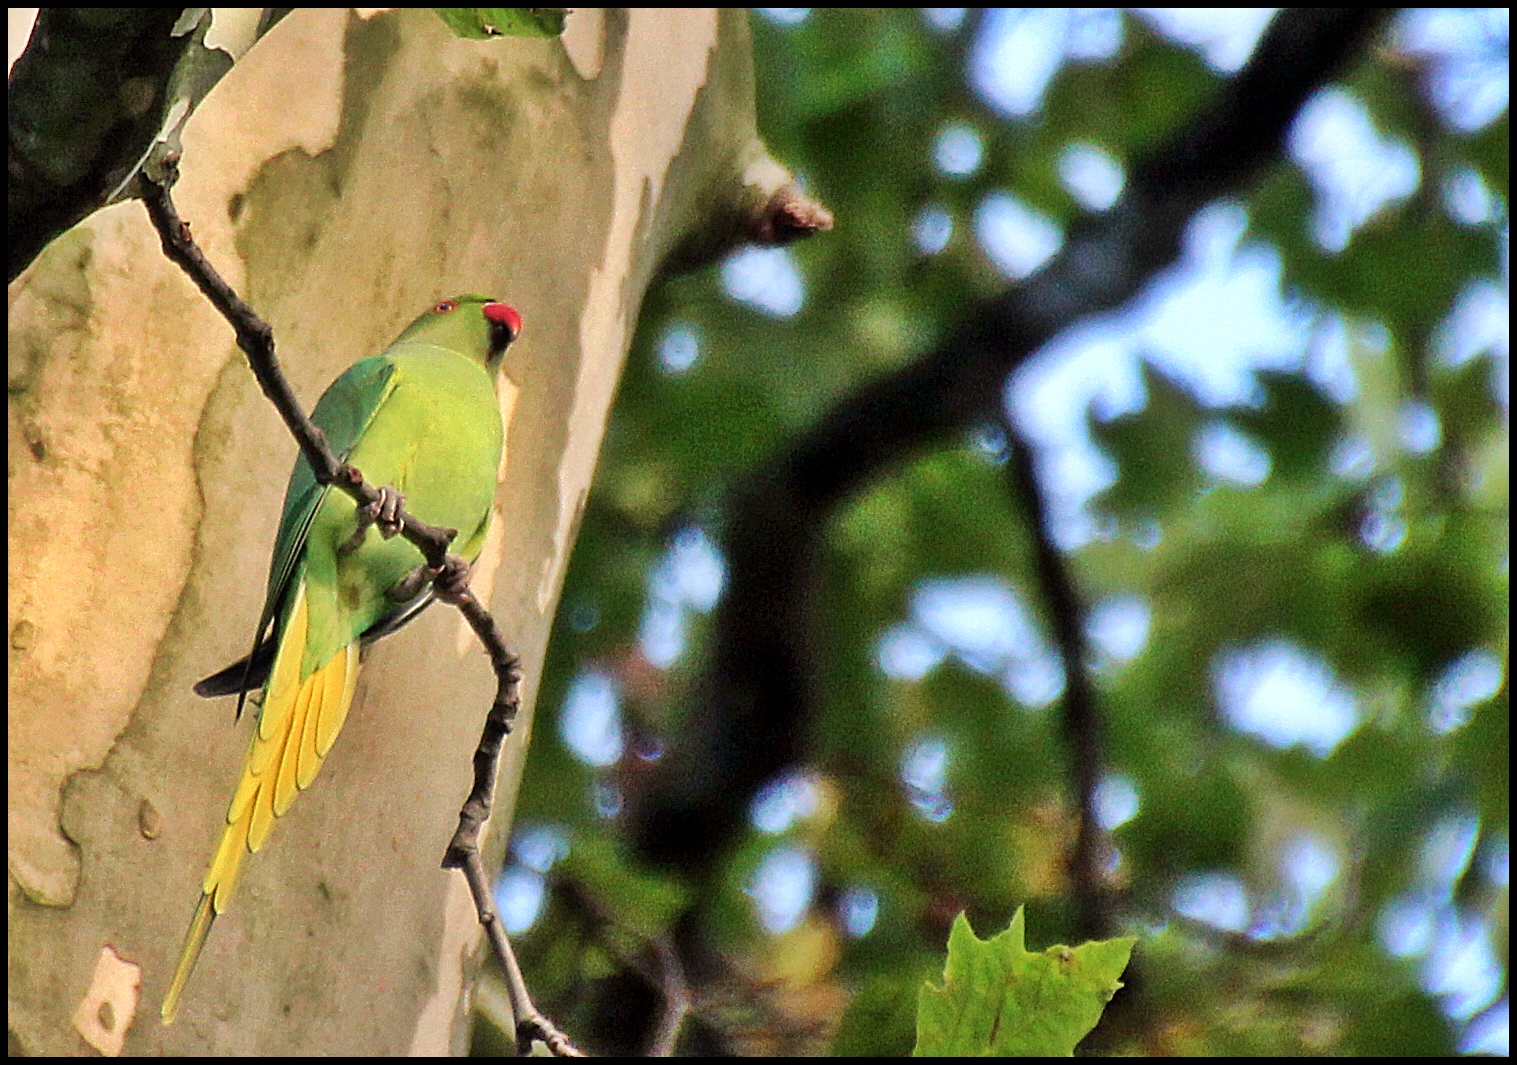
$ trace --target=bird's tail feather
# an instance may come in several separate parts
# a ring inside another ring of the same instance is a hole
[[[356,640],[337,651],[328,662],[303,679],[299,676],[309,627],[305,583],[298,590],[272,669],[266,696],[238,784],[227,813],[226,827],[204,878],[202,896],[191,923],[162,1006],[163,1023],[172,1024],[183,991],[216,918],[228,909],[246,855],[262,849],[276,820],[287,812],[299,791],[309,786],[314,780],[345,719],[355,691],[359,665],[359,646]]]

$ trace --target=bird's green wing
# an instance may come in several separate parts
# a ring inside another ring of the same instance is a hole
[[[249,658],[236,687],[239,697],[237,712],[240,716],[247,689],[255,684],[250,668],[274,620],[287,605],[290,589],[313,519],[330,486],[320,486],[303,452],[298,455],[288,486],[270,568],[268,589]],[[345,461],[393,386],[395,364],[387,353],[359,361],[338,377],[322,396],[312,415],[312,422],[321,429],[338,460]]]

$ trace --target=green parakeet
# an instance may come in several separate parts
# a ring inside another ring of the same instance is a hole
[[[229,906],[245,856],[262,849],[277,818],[287,813],[297,794],[313,782],[344,721],[354,694],[362,647],[415,617],[433,598],[430,581],[410,596],[396,591],[416,586],[405,579],[425,562],[419,550],[402,537],[381,535],[398,502],[389,492],[378,514],[361,514],[353,499],[341,489],[320,486],[303,454],[292,470],[270,568],[267,595],[251,655],[195,686],[201,696],[239,694],[261,685],[264,696],[243,769],[162,1009],[163,1023],[172,1023],[182,993],[214,921]],[[360,470],[369,484],[398,490],[407,510],[426,523],[459,530],[451,551],[472,563],[483,548],[502,450],[502,428],[494,386],[503,353],[520,331],[521,318],[512,307],[475,294],[441,301],[417,318],[383,354],[357,362],[331,384],[311,416],[338,457]]]

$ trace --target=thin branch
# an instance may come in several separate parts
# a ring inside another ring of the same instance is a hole
[[[380,491],[365,482],[360,471],[340,461],[331,451],[321,431],[308,418],[279,366],[271,328],[235,293],[194,242],[189,225],[179,216],[167,183],[159,185],[143,174],[140,178],[144,203],[168,258],[178,264],[234,329],[239,347],[245,352],[259,385],[279,413],[299,445],[319,485],[334,485],[349,494],[362,507],[380,503]],[[399,514],[402,535],[421,551],[431,567],[443,569],[449,546],[457,531],[431,526],[402,509]],[[172,158],[167,161],[171,174],[174,162]]]
[[[664,1008],[650,1051],[650,1056],[663,1057],[672,1056],[685,1021],[692,1007],[692,998],[685,978],[682,964],[668,937],[654,937],[653,944],[659,962]]]
[[[461,869],[469,886],[479,916],[507,978],[515,1021],[518,1054],[531,1055],[533,1041],[543,1041],[553,1056],[572,1057],[586,1056],[534,1006],[518,963],[501,921],[493,906],[488,877],[477,849],[461,859],[456,867]]]
[[[520,703],[520,659],[506,643],[493,618],[472,593],[467,584],[467,566],[460,571],[436,577],[439,598],[459,608],[487,650],[497,677],[497,692],[473,758],[473,785],[459,815],[459,824],[442,861],[442,867],[462,870],[469,884],[480,923],[484,927],[507,978],[516,1019],[516,1036],[520,1054],[530,1054],[533,1040],[542,1040],[555,1056],[585,1056],[533,1004],[523,975],[492,901],[478,843],[481,832],[490,815],[499,761],[505,738],[510,734]],[[461,562],[451,555],[450,562]]]
[[[477,856],[479,835],[490,814],[500,754],[506,737],[511,733],[520,703],[520,679],[519,658],[505,642],[492,616],[465,585],[461,590],[454,587],[438,595],[459,608],[485,647],[497,677],[497,692],[473,758],[473,782],[470,794],[460,811],[459,823],[442,862],[443,868],[461,868],[470,855]]]
[[[619,922],[587,888],[571,879],[556,884],[557,895],[591,922],[597,932],[604,928],[627,934],[643,941],[650,947],[656,964],[649,964],[647,956],[620,949],[613,936],[599,935],[601,944],[622,964],[661,992],[663,1007],[647,1056],[662,1057],[673,1055],[685,1023],[695,1006],[682,963],[670,935],[646,935]]]
[[[1230,958],[1252,958],[1273,961],[1299,959],[1325,944],[1341,938],[1334,935],[1338,930],[1326,921],[1316,924],[1298,933],[1270,938],[1260,938],[1247,933],[1227,930],[1169,909],[1164,914],[1164,923],[1224,953]]]
[[[143,199],[167,257],[180,266],[213,305],[233,327],[239,347],[245,352],[257,381],[293,434],[320,484],[333,484],[339,464],[328,448],[324,437],[306,416],[280,368],[274,348],[272,330],[233,290],[194,243],[189,224],[179,216],[170,192],[176,158],[166,161],[171,169],[170,180],[161,185],[142,176]]]
[[[1094,688],[1086,667],[1087,645],[1084,630],[1084,611],[1065,557],[1051,538],[1046,506],[1031,451],[1008,417],[1004,422],[1009,452],[1007,468],[1016,495],[1023,504],[1034,545],[1034,566],[1038,585],[1042,589],[1047,615],[1062,662],[1064,681],[1061,716],[1078,816],[1078,828],[1070,863],[1070,875],[1077,912],[1076,933],[1090,939],[1105,939],[1112,934],[1112,914],[1102,869],[1102,836],[1095,812],[1095,796],[1103,763],[1101,739],[1102,728]]]
[[[520,707],[520,659],[506,642],[495,621],[469,589],[469,563],[446,551],[458,531],[432,526],[401,509],[393,516],[401,535],[420,550],[427,561],[423,574],[432,581],[438,598],[459,608],[484,646],[497,678],[497,692],[473,758],[473,786],[459,816],[459,824],[444,856],[442,867],[460,869],[469,885],[479,919],[508,978],[513,1003],[519,1052],[529,1054],[534,1040],[541,1040],[555,1056],[584,1056],[535,1006],[493,903],[477,840],[490,814],[501,749]],[[143,199],[167,256],[179,265],[230,323],[260,385],[295,436],[319,483],[345,490],[363,508],[371,508],[391,521],[387,506],[399,497],[366,484],[360,471],[334,457],[322,432],[308,418],[278,364],[271,328],[228,285],[193,241],[188,223],[180,217],[169,193],[176,159],[167,159],[169,182],[159,185],[144,175],[140,178]]]

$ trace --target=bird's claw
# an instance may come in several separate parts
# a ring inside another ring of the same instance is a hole
[[[438,598],[451,605],[458,605],[470,592],[469,582],[471,570],[469,563],[455,555],[449,555],[441,568],[432,571],[434,587]]]
[[[381,486],[378,490],[378,498],[355,509],[357,525],[351,537],[337,548],[339,555],[345,555],[357,549],[363,542],[369,526],[376,526],[382,538],[388,540],[401,532],[404,524],[400,515],[404,508],[405,498],[400,492],[387,486]]]
[[[403,528],[401,513],[404,508],[405,498],[398,490],[382,485],[378,490],[380,498],[369,506],[375,509],[373,520],[383,538],[387,540],[399,534]]]
[[[456,605],[470,593],[469,581],[471,572],[470,564],[456,556],[448,555],[442,567],[433,567],[423,564],[410,571],[387,592],[387,598],[394,602],[408,602],[421,592],[428,582],[432,582],[438,599],[451,605]]]

